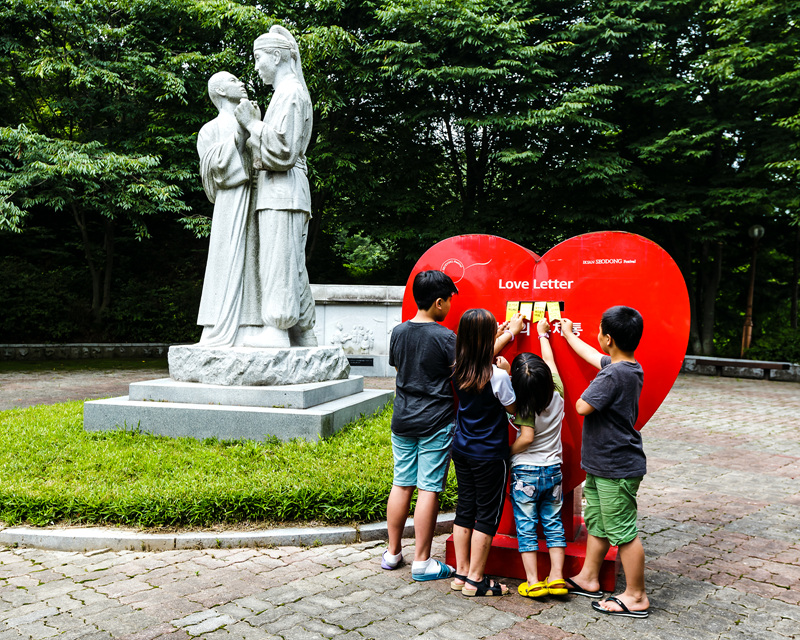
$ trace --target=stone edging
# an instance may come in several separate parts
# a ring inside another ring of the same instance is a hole
[[[280,546],[313,546],[329,544],[345,544],[388,539],[386,521],[354,526],[271,529],[252,531],[194,532],[170,534],[149,534],[130,530],[87,527],[83,528],[41,529],[30,527],[11,527],[0,530],[0,545],[15,547],[19,546],[72,552],[133,550],[138,551],[160,551],[186,549],[259,547]],[[447,513],[437,516],[436,534],[452,532],[454,513]],[[408,518],[403,537],[413,537],[413,518]]]
[[[776,364],[771,362],[761,361],[754,361],[747,367],[736,366],[737,361],[733,359],[688,355],[684,359],[681,372],[703,375],[753,379],[765,379],[790,382],[800,382],[800,364],[794,363],[781,363],[789,366],[786,370],[758,368],[758,364]],[[731,359],[731,366],[718,366],[706,364],[707,361],[723,362]]]
[[[171,343],[64,343],[62,344],[0,344],[0,360],[11,361],[38,361],[61,360],[103,359],[130,358],[166,358]]]

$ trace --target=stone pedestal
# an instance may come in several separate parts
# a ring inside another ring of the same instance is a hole
[[[330,436],[360,416],[373,414],[393,398],[392,391],[363,390],[363,376],[349,376],[350,367],[342,347],[246,348],[210,348],[197,345],[170,346],[168,355],[171,378],[130,384],[128,396],[88,402],[84,406],[84,428],[89,431],[125,429],[174,437],[263,440],[270,437],[286,440],[300,438],[313,441]]]
[[[350,368],[347,358],[341,347],[250,348],[246,347],[212,348],[195,345],[170,346],[168,357],[170,377],[177,381],[202,383],[226,386],[262,386],[303,384],[348,378]]]
[[[128,396],[88,402],[84,404],[84,428],[88,431],[124,429],[174,437],[215,438],[222,440],[263,440],[270,437],[286,440],[301,438],[312,441],[331,436],[346,425],[362,416],[376,412],[392,399],[394,393],[383,390],[363,390],[363,377],[351,376],[342,380],[292,385],[270,386],[227,386],[180,382],[170,378],[130,384]]]

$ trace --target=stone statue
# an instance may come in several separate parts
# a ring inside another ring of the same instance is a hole
[[[200,344],[209,347],[223,347],[235,345],[240,325],[263,325],[258,307],[257,273],[254,250],[258,241],[251,209],[252,160],[245,141],[249,133],[239,125],[234,114],[235,107],[248,97],[243,83],[229,72],[219,72],[212,76],[208,83],[209,96],[220,113],[217,117],[203,126],[198,135],[197,148],[200,159],[200,171],[204,189],[208,198],[214,205],[209,251],[197,324],[204,326]]]
[[[294,38],[285,28],[275,25],[269,32],[258,37],[254,44],[255,66],[263,83],[273,86],[274,92],[262,123],[260,107],[244,97],[234,109],[235,118],[246,133],[246,145],[258,174],[254,208],[256,212],[258,231],[258,276],[260,327],[244,332],[243,345],[256,347],[316,346],[314,304],[305,264],[305,248],[310,217],[310,196],[305,153],[311,134],[313,118],[311,99],[304,79],[298,47]]]
[[[224,386],[270,386],[303,384],[348,379],[350,367],[342,346],[318,346],[314,332],[315,308],[305,264],[305,250],[310,214],[310,197],[305,155],[312,129],[312,105],[302,71],[298,46],[293,36],[285,28],[276,25],[254,42],[255,67],[263,81],[275,89],[262,123],[260,107],[249,100],[242,83],[227,71],[215,74],[209,81],[209,94],[220,114],[200,130],[197,144],[204,190],[214,207],[209,253],[198,320],[204,329],[198,345],[171,345],[168,356],[172,380]]]

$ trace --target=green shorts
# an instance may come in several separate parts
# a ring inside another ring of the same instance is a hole
[[[587,473],[584,488],[585,503],[584,518],[588,533],[593,536],[607,539],[611,545],[617,546],[630,542],[638,535],[637,522],[637,493],[642,477],[618,479],[601,478]]]

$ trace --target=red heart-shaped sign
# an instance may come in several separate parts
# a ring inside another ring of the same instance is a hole
[[[573,321],[582,339],[599,350],[596,338],[602,313],[611,306],[625,305],[637,308],[644,318],[644,334],[635,355],[645,371],[636,429],[641,429],[660,405],[673,385],[682,364],[689,335],[690,313],[688,296],[683,276],[672,258],[658,245],[642,236],[620,232],[597,232],[574,237],[556,246],[541,257],[513,242],[494,236],[468,235],[449,238],[431,247],[417,262],[408,281],[403,303],[403,321],[417,313],[411,286],[417,273],[422,270],[439,269],[450,275],[459,290],[444,324],[455,331],[463,311],[477,307],[489,309],[500,322],[505,319],[508,302],[534,301],[563,303],[561,314]],[[598,371],[576,356],[557,330],[550,341],[565,388],[565,427],[562,432],[564,492],[571,491],[583,481],[585,474],[580,468],[580,451],[582,419],[575,410],[575,403]],[[510,345],[503,354],[510,361],[519,352],[541,353],[535,329],[531,328]]]

